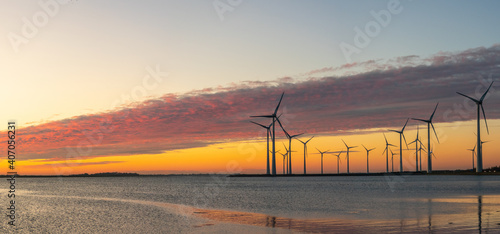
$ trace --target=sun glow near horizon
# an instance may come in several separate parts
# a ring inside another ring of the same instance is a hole
[[[264,174],[266,169],[266,145],[265,130],[254,139],[250,140],[221,143],[201,147],[169,151],[158,154],[143,154],[127,156],[80,157],[63,160],[47,160],[43,159],[23,160],[18,161],[18,173],[22,175],[63,175],[108,172],[134,172],[142,174],[183,174],[216,173],[230,174],[239,173]],[[307,174],[319,174],[321,170],[320,156],[315,149],[335,151],[345,151],[341,156],[340,173],[346,173],[345,147],[342,142],[342,138],[349,146],[358,146],[350,152],[350,173],[366,173],[366,151],[360,144],[376,149],[370,152],[370,172],[385,172],[385,154],[381,155],[385,145],[383,132],[390,143],[399,146],[399,137],[394,133],[368,129],[342,135],[331,135],[323,134],[317,135],[308,143]],[[471,152],[466,150],[475,146],[475,138],[473,132],[475,128],[475,121],[434,124],[441,142],[435,141],[435,136],[431,134],[433,151],[436,156],[433,160],[433,170],[471,169]],[[495,143],[495,139],[500,139],[500,120],[489,120],[490,134],[483,134],[483,140],[489,142],[484,144],[484,168],[500,165],[500,146]],[[294,174],[303,174],[303,144],[293,139],[292,146],[292,169]],[[405,171],[415,171],[415,150],[414,145],[410,145],[403,149],[403,162]],[[336,173],[337,158],[332,154],[324,154],[324,173]],[[410,122],[404,133],[409,144],[416,136],[416,122]],[[284,138],[283,133],[279,133],[276,143],[277,149],[284,153],[283,142],[288,148],[288,140]],[[419,136],[427,148],[427,129],[420,125]],[[282,167],[283,157],[277,153],[277,174],[282,174]],[[422,164],[424,171],[427,167],[427,153],[422,152]],[[399,156],[394,156],[394,163],[395,171],[399,171]],[[315,134],[306,134],[298,139],[308,138]],[[394,152],[399,152],[398,147],[391,147]],[[389,152],[389,168],[391,169],[391,156]],[[7,160],[2,160],[1,164],[7,166]]]

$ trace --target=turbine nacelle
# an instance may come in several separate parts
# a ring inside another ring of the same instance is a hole
[[[487,123],[487,122],[483,105],[483,102],[487,94],[492,86],[492,85],[494,82],[493,80],[490,85],[483,95],[481,97],[479,100],[476,99],[459,92],[456,92],[456,93],[469,99],[476,103],[476,105],[478,105],[480,107],[483,114],[484,119],[486,128],[487,130],[488,135],[489,133],[489,129]],[[478,114],[479,116],[479,113]]]

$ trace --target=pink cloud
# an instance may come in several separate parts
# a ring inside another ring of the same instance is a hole
[[[194,91],[180,95],[167,94],[160,98],[137,103],[117,111],[90,115],[77,116],[72,118],[44,123],[19,130],[19,148],[25,159],[57,159],[79,157],[95,157],[109,155],[122,155],[155,154],[171,150],[204,146],[216,143],[254,138],[263,136],[263,130],[249,123],[250,119],[266,124],[269,119],[251,119],[249,115],[270,114],[273,110],[281,93],[286,92],[281,109],[286,111],[282,117],[288,130],[292,132],[304,132],[312,134],[333,134],[358,129],[399,126],[407,117],[426,117],[437,101],[441,103],[436,116],[436,122],[446,122],[472,119],[473,114],[465,115],[455,107],[464,103],[463,98],[455,94],[456,90],[474,95],[475,90],[490,83],[477,77],[492,74],[494,79],[500,72],[500,44],[492,47],[472,49],[457,53],[441,53],[425,60],[430,64],[415,66],[402,66],[409,63],[415,63],[416,57],[412,56],[398,58],[392,61],[403,65],[383,69],[374,61],[365,62],[362,66],[370,66],[375,69],[369,72],[339,77],[326,77],[299,81],[287,77],[273,82],[250,81],[225,87],[220,87]],[[492,96],[484,103],[489,119],[500,118],[500,109],[491,107],[500,105],[500,101],[497,94]],[[495,87],[499,86],[500,82],[496,82],[491,92],[496,94]],[[360,66],[358,64],[349,64],[344,67]],[[320,72],[329,68],[318,69]]]

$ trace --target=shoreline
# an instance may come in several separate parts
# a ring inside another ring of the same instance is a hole
[[[36,178],[66,177],[162,177],[195,176],[215,176],[238,177],[320,177],[327,176],[325,177],[338,176],[406,176],[429,175],[475,175],[479,176],[488,175],[500,175],[500,171],[484,171],[480,173],[473,172],[469,170],[459,170],[455,171],[443,170],[438,171],[433,171],[432,173],[422,172],[393,172],[385,173],[387,172],[364,173],[347,173],[311,174],[279,174],[275,175],[259,174],[211,174],[207,173],[201,174],[149,174],[127,173],[109,173],[87,174],[61,175],[22,175],[16,174],[15,177]],[[4,179],[13,175],[0,175]]]
[[[383,172],[373,173],[344,173],[336,174],[338,173],[328,174],[293,174],[289,175],[285,174],[272,175],[262,174],[239,174],[227,175],[230,177],[322,177],[327,176],[325,177],[346,176],[406,176],[429,175],[452,175],[450,176],[458,175],[456,176],[463,175],[475,175],[479,176],[490,175],[500,175],[500,172],[485,172],[479,173],[468,171],[433,171],[432,173],[422,172],[393,172],[387,173]]]

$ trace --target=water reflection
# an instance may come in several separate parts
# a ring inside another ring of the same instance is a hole
[[[471,231],[476,230],[480,233],[493,231],[497,232],[500,231],[500,196],[485,196],[490,202],[484,204],[482,195],[477,196],[470,197],[451,198],[445,199],[441,198],[437,199],[427,199],[427,233],[433,233],[436,231],[457,231],[461,230],[466,231]],[[473,210],[469,209],[462,213],[452,214],[436,214],[437,211],[433,210],[433,206],[437,204],[442,204],[447,203],[452,206],[456,204],[467,204],[476,205]],[[487,205],[487,218],[486,227],[484,227],[483,220],[483,205]],[[495,222],[494,226],[490,228],[490,218]],[[408,225],[406,231],[412,230],[411,225]],[[433,225],[433,216],[436,220],[436,224]],[[420,225],[419,219],[417,219],[416,226]]]
[[[429,233],[432,233],[432,199],[428,199],[428,204],[427,202],[428,206],[428,229]]]
[[[482,214],[482,196],[478,196],[478,229],[480,234],[482,231],[482,216],[481,218]]]
[[[500,196],[466,196],[464,197],[424,199],[414,199],[414,202],[420,203],[422,208],[427,210],[427,215],[421,218],[427,218],[427,225],[421,227],[420,215],[416,214],[416,217],[408,217],[397,219],[387,219],[383,220],[373,219],[345,219],[341,218],[335,219],[297,219],[265,215],[265,214],[231,211],[200,209],[196,209],[195,215],[217,221],[286,229],[302,232],[315,232],[319,233],[328,232],[365,232],[367,231],[376,233],[381,232],[417,232],[421,233],[426,232],[430,233],[441,232],[471,232],[478,231],[479,233],[486,232],[500,232]],[[449,212],[449,206],[464,206],[460,213]],[[488,219],[487,226],[483,228],[482,215],[483,211],[488,214]],[[493,228],[489,226],[490,221],[494,222]],[[488,202],[484,203],[483,198],[486,197]]]

